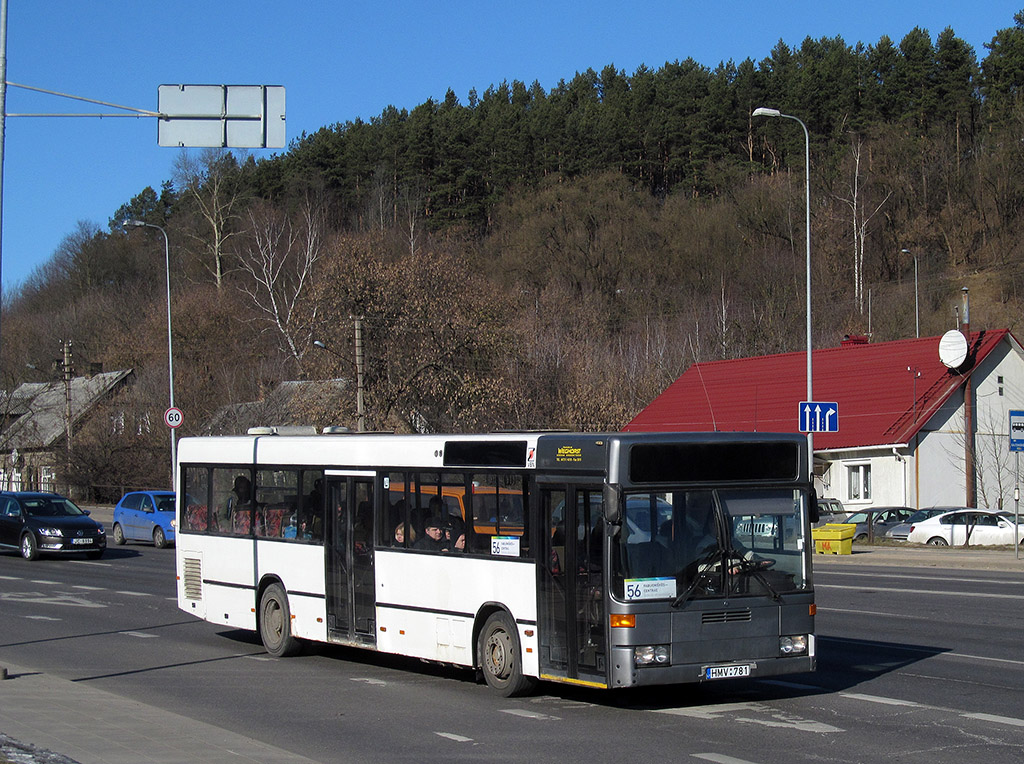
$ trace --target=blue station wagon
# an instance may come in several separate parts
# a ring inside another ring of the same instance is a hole
[[[114,544],[124,545],[128,540],[152,542],[157,548],[164,548],[175,541],[175,493],[167,491],[138,491],[126,493],[114,508],[112,534]]]

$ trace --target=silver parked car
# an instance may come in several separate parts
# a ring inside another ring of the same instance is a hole
[[[873,535],[876,539],[885,537],[887,531],[895,526],[905,522],[916,512],[912,509],[904,506],[885,506],[881,507],[875,507],[870,510],[857,512],[849,515],[846,520],[847,523],[856,525],[854,541],[866,541],[869,536],[869,529],[868,524],[869,516],[873,516]]]
[[[813,527],[819,527],[829,523],[845,523],[847,518],[847,513],[840,500],[833,498],[817,498],[819,517],[818,521],[813,524]]]
[[[934,516],[958,508],[952,507],[931,507],[917,510],[904,522],[890,527],[885,533],[885,538],[900,541],[907,541],[910,530],[913,524]]]
[[[995,512],[973,509],[962,509],[936,515],[914,524],[908,536],[908,542],[923,543],[936,546],[991,545],[1013,545],[1021,540],[1022,528]]]

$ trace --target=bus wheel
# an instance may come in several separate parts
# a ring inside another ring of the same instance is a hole
[[[298,654],[302,644],[291,633],[291,617],[286,592],[280,584],[271,584],[264,592],[260,600],[259,615],[259,630],[262,641],[268,653],[276,657],[282,657]]]
[[[522,672],[520,646],[515,628],[507,614],[503,612],[496,612],[487,619],[478,639],[478,654],[483,675],[487,684],[506,698],[526,694],[534,688],[535,682],[531,677],[524,676]]]

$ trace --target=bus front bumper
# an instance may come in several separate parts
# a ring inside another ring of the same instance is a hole
[[[688,684],[732,678],[756,678],[814,671],[816,667],[816,659],[814,655],[789,656],[773,658],[760,658],[748,661],[738,660],[733,661],[640,666],[634,665],[632,647],[617,647],[612,649],[609,688],[679,684]]]

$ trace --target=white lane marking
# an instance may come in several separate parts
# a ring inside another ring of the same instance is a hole
[[[838,693],[841,697],[886,705],[909,707],[937,711],[956,715],[965,718],[1002,724],[1018,727],[1024,727],[1024,719],[977,712],[968,712],[958,709],[932,705],[886,697],[855,693]]]
[[[819,686],[779,680],[760,679],[755,681],[764,684],[802,690],[806,690],[823,691],[825,687]]]
[[[915,707],[922,708],[927,707],[922,704],[916,702],[900,700],[899,699],[855,693],[838,693],[842,697],[854,699],[886,705]]]
[[[1011,594],[966,592],[927,590],[922,589],[878,587],[868,585],[862,586],[838,585],[815,585],[815,589],[843,589],[876,592],[886,592],[933,595],[1001,599],[1024,600],[1024,594],[1019,595]]]
[[[139,597],[153,596],[146,592],[124,591],[115,591],[115,593],[128,596],[141,596]]]
[[[502,709],[501,712],[512,715],[537,720],[560,720],[560,717],[553,716],[522,709]]]
[[[462,743],[467,742],[473,742],[473,739],[452,733],[438,732],[433,733],[439,736],[453,741]]]
[[[237,657],[241,657],[252,660],[261,661],[272,661],[276,659],[263,655],[242,655]]]
[[[89,586],[85,585],[75,585],[70,588],[88,591],[103,591],[106,589],[102,587]]]
[[[1024,727],[1024,720],[1015,718],[988,714],[984,713],[963,713],[962,717],[992,722],[1014,726]]]
[[[712,753],[693,753],[692,757],[721,764],[754,764],[746,760],[720,754]]]
[[[23,616],[27,619],[45,621],[59,621],[64,620],[60,618],[38,615],[30,615],[28,616]]]
[[[877,616],[918,620],[935,620],[935,616],[919,616],[900,613],[890,613],[878,611],[868,611],[851,609],[835,608],[824,608],[820,606],[816,609],[818,613],[826,612],[830,612]]]
[[[97,608],[106,608],[106,604],[96,603],[65,595],[49,595],[39,592],[27,592],[19,593],[8,592],[0,594],[0,600],[53,605],[64,605],[76,607]]]
[[[898,645],[884,645],[886,650],[899,651],[915,653],[923,653],[927,654],[929,658],[948,659],[962,659],[993,662],[1018,666],[1024,666],[1024,660],[1009,659],[958,653],[956,652],[945,652],[932,650],[927,648]],[[825,637],[826,641],[833,638]]]
[[[728,722],[742,722],[771,727],[792,729],[809,732],[820,733],[845,732],[845,730],[831,725],[802,718],[783,712],[776,711],[761,703],[736,703],[665,709],[656,709],[654,713],[660,713],[709,720],[719,719],[720,715],[745,712],[765,714],[769,718],[759,718],[752,716],[729,715]]]
[[[24,580],[20,577],[10,576],[3,575],[0,575],[0,580],[6,580],[15,581]]]
[[[351,678],[349,680],[363,683],[368,684],[372,686],[386,686],[386,682],[378,679],[365,677],[360,677],[356,678]]]
[[[149,633],[134,631],[122,631],[117,633],[129,636],[140,638],[157,638],[158,635]]]
[[[59,582],[51,580],[31,579],[30,580],[31,583],[47,585],[59,585]]]

